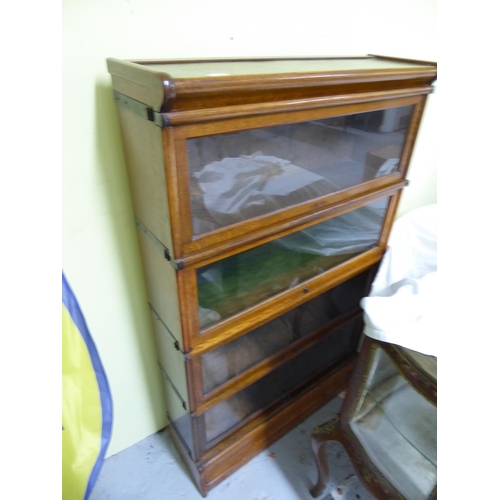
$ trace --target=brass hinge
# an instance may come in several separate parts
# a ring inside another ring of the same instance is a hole
[[[154,123],[161,128],[165,128],[171,125],[167,116],[154,110],[150,107],[121,93],[115,91],[114,96],[115,102],[119,105],[128,109],[132,112]]]

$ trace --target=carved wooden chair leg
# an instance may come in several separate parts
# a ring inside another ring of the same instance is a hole
[[[329,475],[329,471],[326,453],[326,449],[323,445],[329,441],[335,441],[339,436],[339,432],[338,428],[339,422],[339,417],[337,414],[333,419],[313,429],[312,434],[312,448],[313,454],[318,470],[318,479],[317,483],[310,491],[311,495],[316,498],[322,495],[325,491],[328,481]]]

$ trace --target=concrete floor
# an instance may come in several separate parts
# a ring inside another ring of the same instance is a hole
[[[208,500],[313,500],[308,491],[317,480],[317,472],[310,445],[310,434],[312,429],[330,419],[340,408],[342,399],[335,398],[272,446],[261,453],[208,493]],[[164,430],[105,460],[101,473],[91,496],[91,500],[199,500],[203,498],[194,485],[173,444]],[[338,495],[337,488],[346,478],[353,474],[353,469],[342,446],[337,443],[327,443],[332,483],[321,500],[339,499],[346,500],[375,500],[356,479]]]

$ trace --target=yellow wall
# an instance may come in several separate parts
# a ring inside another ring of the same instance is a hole
[[[105,62],[107,57],[131,59],[140,58],[220,57],[227,56],[354,55],[374,53],[431,60],[436,60],[436,0],[348,0],[314,0],[298,3],[280,0],[256,0],[244,3],[225,0],[191,0],[187,2],[163,0],[63,0],[63,268],[83,310],[109,378],[115,409],[113,434],[108,456],[116,453],[160,429],[166,424],[141,271],[123,155],[111,85]],[[435,104],[437,96],[430,96],[409,174],[410,184],[403,197],[400,213],[436,201]]]

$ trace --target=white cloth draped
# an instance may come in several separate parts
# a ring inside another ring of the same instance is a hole
[[[396,220],[388,244],[388,248],[372,286],[369,295],[361,300],[361,306],[364,310],[365,328],[364,333],[370,337],[405,347],[428,355],[437,356],[438,337],[437,322],[438,289],[437,260],[437,205],[430,205],[413,210]]]
[[[323,177],[295,165],[285,159],[263,155],[258,152],[251,156],[232,157],[208,164],[198,173],[194,174],[203,193],[204,206],[216,224],[224,226],[269,213],[337,191],[339,188]]]

